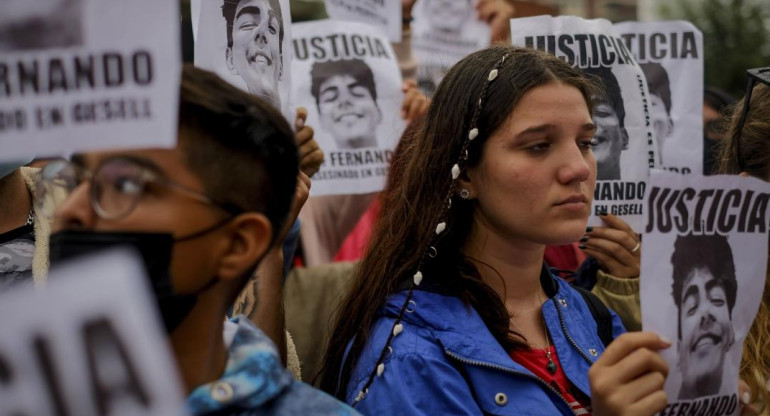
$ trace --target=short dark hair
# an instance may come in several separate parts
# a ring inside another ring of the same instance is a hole
[[[700,269],[708,270],[716,280],[720,282],[725,291],[730,317],[736,301],[737,289],[737,284],[734,261],[732,251],[726,236],[718,234],[708,235],[690,235],[678,235],[674,245],[674,251],[671,258],[673,269],[672,295],[678,309],[681,309],[682,299],[682,292],[686,283],[695,270]],[[681,323],[678,319],[678,334],[681,338]]]
[[[594,81],[598,83],[602,88],[604,94],[599,96],[599,99],[595,100],[595,105],[605,100],[611,106],[618,117],[620,128],[625,129],[624,125],[625,111],[620,87],[616,77],[615,77],[610,68],[602,66],[597,67],[587,67],[582,70],[587,74],[593,76]]]
[[[645,76],[650,94],[658,96],[663,101],[666,111],[670,116],[671,104],[672,106],[671,100],[670,81],[666,69],[659,63],[655,62],[650,62],[646,63],[641,63],[640,66]]]
[[[377,102],[377,95],[373,72],[367,64],[361,59],[341,59],[314,63],[311,69],[311,92],[318,107],[320,100],[320,92],[321,84],[330,78],[335,76],[348,75],[352,77],[369,91],[376,105]]]
[[[273,241],[286,220],[295,191],[299,164],[297,148],[292,130],[279,111],[256,96],[247,93],[229,84],[213,73],[185,64],[183,70],[179,108],[179,146],[184,156],[187,167],[200,178],[207,194],[244,210],[263,213],[271,223]]]
[[[242,0],[223,0],[222,10],[222,14],[226,21],[227,27],[226,25],[227,46],[228,48],[232,47],[233,41],[232,33],[237,7]],[[279,23],[279,50],[282,60],[282,48],[284,36],[284,24],[281,7],[280,6],[279,0],[267,0],[271,9],[273,9],[278,17]]]

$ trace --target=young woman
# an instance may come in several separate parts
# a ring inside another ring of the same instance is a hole
[[[735,111],[729,121],[729,127],[722,144],[719,173],[750,175],[770,182],[770,85],[759,84],[753,89],[749,102],[742,100],[735,106]],[[762,299],[757,316],[745,340],[740,374],[740,378],[747,383],[750,389],[753,404],[759,415],[766,416],[770,415],[770,356],[766,347],[770,341],[770,274],[768,274]],[[744,124],[740,126],[744,105],[749,105]],[[765,79],[770,79],[770,67],[764,69]]]
[[[453,67],[441,83],[421,127],[403,142],[393,161],[379,219],[351,289],[342,306],[326,355],[322,387],[370,415],[401,414],[652,414],[665,408],[666,398],[662,388],[668,367],[655,351],[671,344],[652,333],[626,334],[616,315],[607,317],[614,341],[605,351],[588,298],[548,272],[543,266],[544,246],[575,242],[584,235],[596,177],[596,164],[592,152],[594,130],[591,97],[597,93],[594,84],[579,71],[547,53],[499,45],[472,54]]]

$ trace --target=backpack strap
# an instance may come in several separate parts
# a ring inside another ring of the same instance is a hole
[[[573,286],[582,296],[586,303],[597,325],[597,334],[606,348],[614,339],[612,328],[612,316],[609,310],[603,302],[595,295],[589,291],[579,286]]]

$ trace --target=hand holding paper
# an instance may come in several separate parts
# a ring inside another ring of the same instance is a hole
[[[586,234],[580,241],[579,247],[588,255],[594,257],[598,262],[603,271],[619,278],[639,278],[640,271],[641,243],[637,235],[628,224],[615,215],[606,214],[599,216],[607,226],[601,226],[589,227],[591,231],[587,230]]]
[[[668,348],[672,345],[670,341],[664,339],[652,332],[635,332],[624,334],[614,340],[589,370],[589,380],[591,384],[593,415],[652,415],[664,409],[668,400],[663,388],[668,372],[668,364],[656,351]]]

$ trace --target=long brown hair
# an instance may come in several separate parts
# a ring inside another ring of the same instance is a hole
[[[740,100],[733,108],[732,117],[728,120],[729,126],[720,150],[719,173],[734,174],[742,173],[739,164],[739,150],[744,162],[744,171],[750,175],[765,180],[770,180],[770,89],[767,85],[759,84],[753,90],[748,113],[742,131],[738,131],[738,126],[745,99]],[[766,384],[770,375],[770,356],[767,349],[770,342],[770,272],[765,276],[765,287],[758,313],[745,341],[740,370],[740,378],[749,384],[753,400],[758,407],[762,416],[770,416],[770,393],[767,389]]]
[[[531,49],[500,45],[481,50],[465,58],[449,70],[438,88],[425,118],[408,136],[395,154],[386,187],[382,195],[382,208],[364,256],[346,297],[340,306],[337,320],[326,353],[321,381],[321,388],[343,400],[351,372],[354,368],[366,343],[378,309],[403,281],[411,279],[418,267],[427,280],[439,283],[443,290],[456,295],[475,308],[491,332],[505,349],[524,348],[523,338],[509,331],[509,315],[502,301],[492,288],[485,284],[473,264],[461,254],[461,248],[469,232],[474,203],[458,198],[451,198],[451,209],[447,209],[446,195],[451,192],[455,183],[450,172],[461,155],[462,149],[467,146],[466,167],[479,165],[484,143],[504,122],[523,95],[533,88],[553,82],[562,82],[580,89],[590,111],[592,107],[591,97],[596,93],[595,84],[580,71],[549,54]],[[438,240],[433,235],[440,217],[446,224],[446,229]],[[467,138],[472,125],[478,128],[478,137],[468,145]],[[499,74],[493,84],[489,85],[488,74],[492,68],[499,68]],[[435,247],[436,256],[424,256],[429,244]],[[352,345],[343,363],[343,357],[352,339]]]

